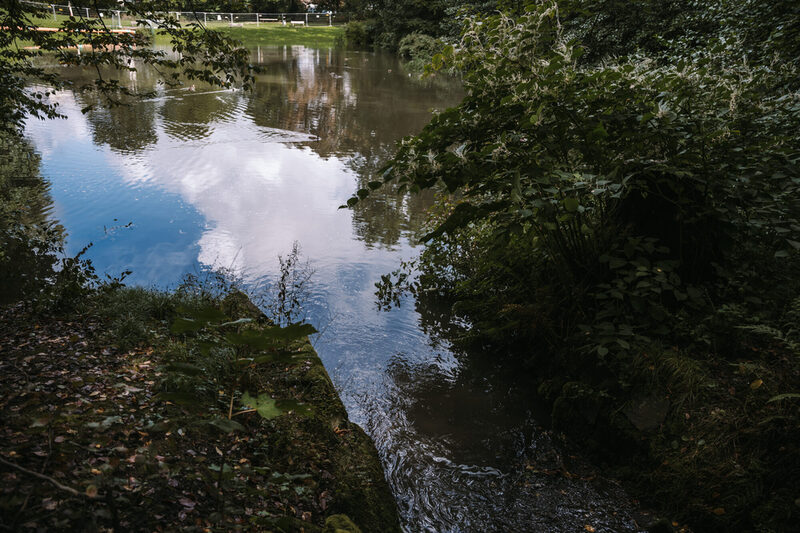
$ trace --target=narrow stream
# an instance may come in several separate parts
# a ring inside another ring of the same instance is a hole
[[[71,254],[92,242],[88,255],[99,272],[115,275],[130,268],[129,283],[174,288],[184,275],[221,267],[235,270],[251,290],[263,290],[277,277],[279,255],[286,256],[296,241],[314,271],[307,310],[309,319],[322,333],[313,341],[353,420],[363,426],[376,442],[407,531],[463,532],[480,531],[637,531],[631,500],[614,484],[593,479],[537,424],[525,384],[496,368],[488,354],[459,355],[429,327],[437,314],[412,300],[389,312],[377,311],[373,283],[416,253],[414,237],[431,197],[402,197],[386,191],[352,211],[336,209],[390,156],[395,140],[420,130],[434,111],[457,103],[461,93],[457,80],[438,78],[421,81],[408,74],[392,55],[285,47],[253,50],[253,58],[265,67],[252,94],[196,88],[159,89],[157,97],[107,111],[99,107],[85,115],[79,111],[94,101],[87,94],[65,90],[56,96],[67,121],[29,122],[26,133],[42,156],[41,172],[51,182],[55,216],[67,230]],[[153,88],[155,79],[142,70],[125,81],[140,88]],[[79,84],[88,80],[92,73],[63,69],[61,74]]]

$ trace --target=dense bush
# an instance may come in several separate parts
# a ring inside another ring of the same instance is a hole
[[[490,13],[496,9],[497,1],[463,0],[454,1],[448,0],[434,0],[426,2],[420,2],[416,0],[379,0],[371,2],[365,2],[361,0],[346,0],[342,8],[358,19],[372,21],[367,27],[367,40],[370,45],[389,50],[397,50],[401,39],[408,35],[417,33],[438,37],[456,38],[462,21],[470,13]]]
[[[429,61],[437,53],[441,51],[442,47],[441,43],[434,38],[428,35],[416,33],[412,33],[404,37],[399,41],[398,54],[401,58],[408,60],[422,60]]]
[[[555,4],[547,4],[517,19],[501,16],[475,21],[466,29],[458,52],[450,48],[438,64],[451,63],[465,72],[466,97],[459,107],[441,113],[416,138],[406,139],[385,172],[386,180],[394,180],[412,190],[439,187],[461,194],[450,215],[427,236],[430,241],[473,225],[490,225],[498,251],[513,241],[527,243],[530,256],[540,263],[534,275],[539,287],[559,282],[571,295],[568,315],[577,314],[593,327],[589,336],[598,355],[628,351],[632,339],[659,331],[674,331],[674,322],[686,319],[685,310],[709,304],[708,283],[724,283],[726,267],[752,243],[779,263],[789,261],[800,247],[797,147],[796,131],[800,109],[796,95],[774,89],[783,85],[784,73],[730,58],[738,49],[698,52],[694,61],[665,64],[637,57],[596,66],[579,63],[582,49],[569,43],[562,32]]]
[[[351,21],[345,27],[345,37],[346,41],[349,46],[364,48],[369,44],[368,26],[369,22],[355,21]]]
[[[604,12],[579,12],[574,1],[564,19],[555,1],[532,6],[521,16],[499,15],[468,20],[459,43],[433,58],[432,69],[455,67],[463,73],[466,96],[459,106],[436,115],[420,134],[403,140],[381,177],[348,201],[351,205],[388,181],[411,193],[431,188],[444,194],[432,218],[415,279],[407,270],[381,280],[378,295],[396,301],[399,287],[447,297],[462,320],[461,338],[475,340],[504,357],[515,356],[535,369],[541,393],[553,403],[553,421],[591,433],[600,414],[588,421],[575,414],[588,405],[603,416],[618,440],[632,422],[619,414],[649,394],[669,398],[671,425],[650,442],[659,473],[647,478],[674,503],[673,512],[689,513],[701,530],[782,530],[797,511],[788,495],[798,483],[781,465],[781,452],[797,458],[797,412],[794,393],[799,373],[797,328],[791,325],[800,293],[800,106],[795,32],[798,10],[794,5],[764,6],[745,0],[729,1],[720,6],[699,2],[661,20],[662,35],[654,29],[668,4],[601,2]],[[676,438],[718,443],[693,455],[683,454]],[[734,476],[727,458],[735,449],[747,466]],[[696,486],[694,468],[702,468],[708,477]],[[714,511],[713,494],[723,494],[726,502]],[[743,409],[737,389],[749,395]],[[628,442],[644,442],[641,433]]]

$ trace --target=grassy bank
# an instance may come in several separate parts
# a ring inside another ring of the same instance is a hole
[[[207,28],[219,31],[242,42],[243,46],[269,46],[302,45],[321,48],[332,47],[344,36],[344,26],[284,26],[278,23],[270,22],[261,23],[257,26],[253,23],[232,26],[227,22],[215,22],[211,21],[207,24]],[[46,28],[59,28],[64,21],[70,20],[66,16],[58,15],[54,17],[45,17],[32,19],[35,25]],[[157,34],[154,39],[156,44],[169,44],[168,38]],[[116,29],[116,20],[107,22],[110,29]],[[131,28],[126,20],[123,28]]]
[[[283,46],[300,45],[321,48],[333,47],[344,34],[343,27],[323,27],[294,27],[275,24],[263,24],[259,27],[254,26],[234,27],[223,25],[210,27],[241,42],[243,46],[249,47],[256,46]],[[155,44],[169,44],[169,38],[158,34],[155,38]]]
[[[2,387],[0,444],[1,522],[15,530],[40,529],[193,530],[267,529],[277,531],[333,531],[333,526],[349,531],[397,531],[397,513],[373,445],[360,428],[350,423],[331,382],[305,336],[280,334],[281,340],[264,333],[277,331],[243,294],[237,292],[220,301],[195,288],[171,293],[117,287],[95,292],[69,314],[46,316],[22,304],[4,308],[0,329]],[[261,339],[257,348],[213,343],[223,338]],[[211,316],[236,324],[212,326],[207,320]],[[185,325],[194,322],[208,325],[196,330]]]

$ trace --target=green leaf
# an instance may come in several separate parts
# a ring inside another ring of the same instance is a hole
[[[569,212],[576,212],[580,204],[578,199],[573,197],[566,197],[563,202],[565,209]]]
[[[295,340],[317,333],[317,331],[311,324],[295,323],[282,328],[278,327],[269,328],[268,334],[272,335],[275,338],[288,341]]]
[[[627,265],[627,260],[614,257],[610,257],[612,258],[609,258],[609,267],[612,269],[616,269],[621,268]]]
[[[305,359],[309,354],[302,352],[280,351],[258,356],[252,359],[255,364],[274,363],[283,363],[281,364],[291,363],[301,359]]]
[[[769,399],[767,403],[770,403],[780,401],[787,399],[800,399],[800,393],[785,393],[783,394],[777,395]]]
[[[254,399],[247,391],[243,395],[241,400],[244,405],[257,411],[265,419],[270,420],[278,417],[285,413],[278,407],[275,400],[267,393],[261,393]]]
[[[196,344],[200,350],[201,354],[207,357],[210,353],[211,349],[218,348],[220,344],[215,340],[213,341],[200,341],[196,342]]]
[[[237,325],[241,325],[249,323],[254,322],[254,319],[250,318],[242,318],[232,321],[226,322],[219,324],[219,327],[223,327]]]
[[[173,334],[179,334],[198,331],[211,323],[217,323],[225,321],[229,318],[220,310],[210,306],[197,309],[191,309],[179,306],[178,311],[182,316],[175,319],[170,329]]]
[[[201,322],[189,318],[177,317],[173,323],[170,328],[171,333],[176,334],[181,334],[189,332],[195,332],[203,328],[205,324]]]
[[[219,322],[227,320],[228,316],[220,310],[212,306],[207,305],[197,309],[191,309],[179,306],[178,311],[180,314],[204,323]]]
[[[608,137],[608,133],[605,128],[603,123],[601,121],[589,134],[588,136],[590,140],[600,140],[604,139]]]
[[[286,342],[301,339],[318,331],[310,324],[296,323],[285,327],[276,326],[272,327],[268,327],[258,330],[248,330],[238,333],[228,333],[225,338],[231,344],[235,346],[247,346],[255,350],[267,350],[276,347],[276,341],[282,341]]]
[[[208,421],[208,425],[212,426],[228,434],[237,431],[242,431],[246,428],[239,423],[233,420],[224,418],[219,418]]]

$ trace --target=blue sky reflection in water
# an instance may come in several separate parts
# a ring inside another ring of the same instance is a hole
[[[426,334],[412,302],[388,313],[376,311],[374,282],[415,253],[411,241],[432,198],[382,194],[353,211],[337,209],[390,154],[395,140],[418,131],[430,119],[431,111],[455,104],[461,91],[453,80],[436,79],[420,82],[410,78],[393,57],[377,54],[289,47],[253,50],[254,59],[264,66],[252,94],[190,87],[160,90],[155,98],[108,111],[99,107],[83,115],[80,109],[94,102],[84,93],[63,92],[56,96],[69,120],[29,123],[27,133],[42,156],[42,173],[51,181],[55,215],[67,230],[71,254],[93,241],[89,254],[99,272],[115,275],[130,268],[129,282],[173,288],[184,275],[209,267],[234,268],[250,286],[264,286],[276,277],[279,256],[288,254],[296,240],[315,271],[308,317],[324,333],[315,343],[352,416],[376,441],[409,531],[568,531],[589,523],[617,531],[636,531],[625,510],[630,504],[615,486],[601,487],[579,480],[533,480],[523,474],[531,460],[554,463],[559,453],[533,422],[524,388],[480,362],[464,365],[440,342]],[[150,89],[146,71],[129,82]],[[80,82],[84,74],[72,71],[72,78]]]

